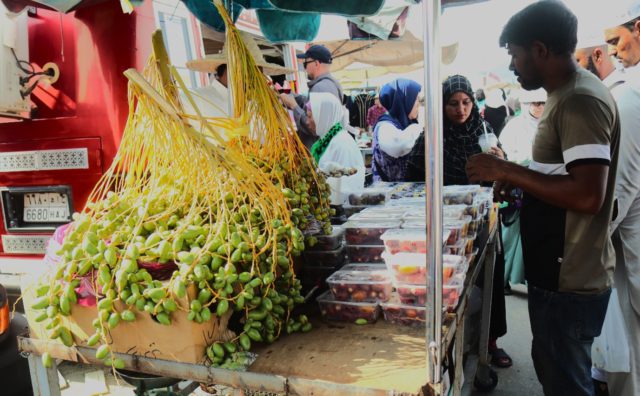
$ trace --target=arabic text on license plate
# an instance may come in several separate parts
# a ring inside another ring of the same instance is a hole
[[[66,194],[58,193],[28,193],[24,195],[24,213],[23,222],[64,222],[69,220],[69,213],[68,198]]]

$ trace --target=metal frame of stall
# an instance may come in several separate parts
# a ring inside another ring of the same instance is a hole
[[[467,394],[471,387],[463,384],[463,373],[467,380],[472,377],[484,384],[491,382],[487,349],[488,342],[492,284],[495,259],[497,225],[489,226],[487,242],[467,277],[463,294],[455,312],[443,315],[442,287],[442,103],[439,72],[441,56],[438,33],[441,5],[439,0],[424,0],[423,7],[425,18],[424,47],[425,82],[428,114],[425,125],[427,190],[426,207],[429,219],[427,226],[427,240],[429,247],[427,262],[436,264],[429,266],[427,307],[434,307],[427,316],[426,339],[422,338],[424,359],[410,367],[407,362],[398,362],[397,371],[399,376],[411,370],[426,371],[426,377],[414,391],[390,389],[386,385],[366,382],[343,383],[314,378],[313,372],[303,376],[286,373],[239,372],[213,368],[200,364],[181,363],[125,354],[114,354],[124,360],[127,369],[157,375],[230,386],[237,390],[237,394],[245,394],[246,390],[275,394],[324,395],[347,394],[370,395],[413,394],[444,395],[443,361],[447,359],[454,370],[453,395]],[[56,365],[48,369],[44,367],[39,356],[48,351],[54,359],[100,365],[93,348],[79,346],[67,347],[52,341],[18,337],[19,349],[28,355],[34,391],[35,395],[60,395]],[[357,338],[377,340],[379,334],[388,334],[390,329],[401,335],[402,340],[389,340],[381,346],[390,349],[409,345],[412,352],[419,343],[421,334],[382,324],[371,326],[346,325],[339,329],[328,327],[317,330],[320,339],[330,339],[348,332],[356,338],[339,343],[336,348],[358,348]],[[482,272],[484,283],[480,338],[477,350],[477,359],[467,359],[470,364],[464,365],[464,332],[470,293],[477,278]],[[273,346],[285,347],[296,342],[296,335],[277,340]],[[366,354],[366,343],[360,346]],[[340,355],[326,357],[333,360]]]

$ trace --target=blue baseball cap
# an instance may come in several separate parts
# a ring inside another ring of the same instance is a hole
[[[325,46],[321,45],[314,45],[309,47],[305,53],[297,55],[297,58],[302,59],[308,58],[311,59],[316,60],[322,63],[331,64],[332,62],[332,57],[331,53]]]

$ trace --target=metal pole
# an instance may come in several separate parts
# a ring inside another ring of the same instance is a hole
[[[428,215],[427,230],[427,240],[429,247],[427,257],[428,278],[427,283],[427,325],[426,332],[428,381],[432,384],[437,384],[441,382],[442,338],[442,162],[442,103],[441,85],[439,74],[441,59],[441,52],[438,35],[440,14],[441,10],[440,0],[429,0],[423,2],[424,16],[424,59],[426,110],[425,149],[426,189],[426,210]]]

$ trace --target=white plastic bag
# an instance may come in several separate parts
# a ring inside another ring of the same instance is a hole
[[[611,293],[605,318],[600,336],[596,337],[592,345],[592,365],[597,368],[609,372],[630,372],[630,363],[629,346],[624,317],[622,313],[616,289],[614,288]]]

